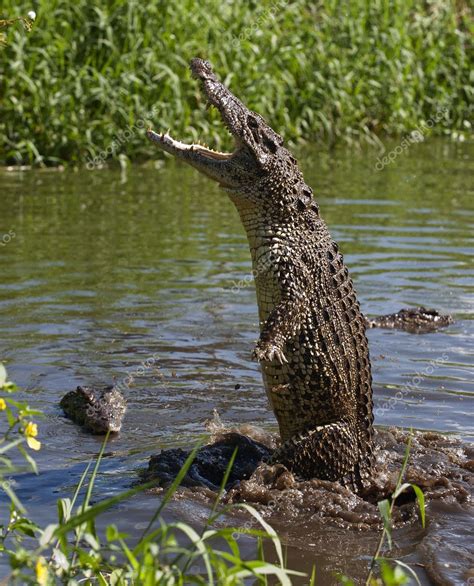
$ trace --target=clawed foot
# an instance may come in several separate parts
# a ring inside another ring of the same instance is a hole
[[[275,360],[280,364],[289,363],[285,356],[282,350],[278,347],[270,343],[264,343],[258,342],[254,350],[252,355],[252,359],[259,361],[267,361],[269,362]]]

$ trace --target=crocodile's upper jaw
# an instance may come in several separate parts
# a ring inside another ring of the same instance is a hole
[[[220,82],[212,71],[210,64],[200,59],[193,59],[191,63],[192,75],[200,80],[209,104],[218,109],[224,123],[234,138],[236,145],[235,151],[229,153],[216,151],[200,144],[186,144],[174,139],[167,133],[158,134],[149,128],[146,136],[163,150],[186,162],[227,188],[238,188],[260,178],[283,142],[282,138],[269,127],[261,116],[251,111]]]

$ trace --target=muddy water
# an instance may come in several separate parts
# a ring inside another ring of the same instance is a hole
[[[83,433],[63,417],[57,405],[62,394],[80,384],[123,383],[129,403],[122,433],[111,441],[96,490],[105,497],[129,485],[150,456],[163,448],[192,445],[205,429],[204,423],[216,408],[226,426],[252,424],[269,433],[277,430],[262,388],[258,366],[248,359],[257,333],[257,314],[245,238],[237,216],[223,193],[193,171],[167,161],[164,167],[132,170],[126,176],[116,172],[7,172],[0,174],[0,236],[14,232],[0,250],[0,304],[1,358],[31,404],[46,412],[39,428],[44,447],[37,457],[41,475],[18,477],[17,490],[34,519],[45,524],[54,518],[56,497],[70,494],[86,463],[97,451],[101,440]],[[370,315],[393,312],[404,306],[422,304],[453,314],[457,323],[435,334],[417,335],[391,330],[368,331],[373,365],[377,425],[440,432],[465,443],[472,440],[473,381],[472,372],[473,300],[472,222],[474,214],[472,171],[473,145],[438,142],[415,145],[383,171],[375,171],[376,154],[341,150],[328,154],[309,148],[301,157],[307,181],[313,186],[323,214],[344,253],[356,285],[363,311]],[[319,584],[333,584],[335,570],[361,579],[378,538],[376,528],[354,531],[313,514],[288,524],[283,514],[272,517],[288,545],[289,565],[308,572],[315,563]],[[396,531],[397,556],[404,561],[425,564],[426,570],[416,565],[422,583],[429,584],[439,574],[446,583],[465,584],[469,576],[466,558],[471,517],[459,500],[437,499],[429,505],[427,532],[412,521]],[[141,495],[108,515],[132,536],[145,526],[156,505],[157,495]],[[206,517],[207,503],[198,499],[179,499],[167,510],[170,518],[178,516],[198,527]],[[253,544],[243,541],[244,551],[252,552]]]

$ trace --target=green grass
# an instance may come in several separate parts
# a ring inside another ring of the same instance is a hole
[[[197,85],[187,71],[189,60],[196,55],[210,59],[218,73],[247,104],[264,115],[288,139],[326,142],[375,142],[375,135],[405,133],[433,116],[441,106],[448,110],[433,132],[469,131],[473,93],[468,47],[470,18],[464,1],[433,0],[422,3],[414,0],[359,0],[236,2],[221,3],[216,0],[142,3],[137,0],[109,0],[100,2],[54,0],[32,1],[3,0],[0,18],[24,15],[33,8],[38,13],[35,25],[29,35],[19,26],[7,29],[8,46],[0,49],[0,163],[85,162],[98,156],[102,158],[125,156],[134,160],[156,156],[156,151],[143,137],[143,126],[149,122],[161,129],[172,128],[179,137],[201,139],[219,145],[225,135],[216,115],[195,110],[203,104]],[[132,136],[119,135],[132,128]]]
[[[101,514],[150,486],[139,486],[91,505],[90,500],[101,459],[107,440],[105,440],[91,473],[91,462],[86,468],[72,498],[58,499],[58,520],[42,529],[25,517],[19,518],[15,508],[11,509],[10,520],[0,542],[9,558],[11,570],[10,583],[46,586],[59,583],[73,586],[79,583],[119,586],[135,584],[181,586],[188,584],[242,586],[251,579],[254,584],[267,584],[267,576],[274,577],[284,586],[291,586],[291,577],[304,575],[285,568],[282,546],[277,535],[256,510],[247,505],[240,505],[253,516],[260,529],[212,528],[213,524],[225,510],[217,510],[219,496],[201,533],[181,521],[167,523],[160,515],[174,494],[196,452],[191,453],[176,479],[163,496],[147,527],[137,542],[113,524],[100,531],[95,526]],[[243,535],[260,540],[266,539],[272,542],[278,562],[274,564],[265,561],[259,549],[256,559],[243,559],[237,540]],[[22,542],[24,534],[32,538],[25,547]],[[86,491],[80,504],[80,493]]]

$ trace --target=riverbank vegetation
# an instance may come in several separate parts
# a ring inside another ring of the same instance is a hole
[[[14,18],[35,9],[37,16],[31,33],[12,26],[5,34],[6,46],[0,49],[0,164],[57,164],[67,162],[96,167],[111,159],[138,160],[160,156],[144,136],[146,125],[172,130],[180,139],[201,139],[220,147],[230,142],[216,112],[205,113],[198,86],[187,71],[190,57],[208,57],[223,80],[253,109],[263,114],[288,140],[318,141],[325,144],[370,142],[380,144],[380,136],[410,133],[423,123],[435,119],[431,132],[463,137],[471,130],[473,91],[468,45],[472,21],[466,1],[432,0],[422,3],[411,0],[342,1],[274,0],[259,3],[219,2],[215,0],[141,3],[137,0],[109,0],[102,2],[47,0],[41,2],[4,0],[0,18]]]

